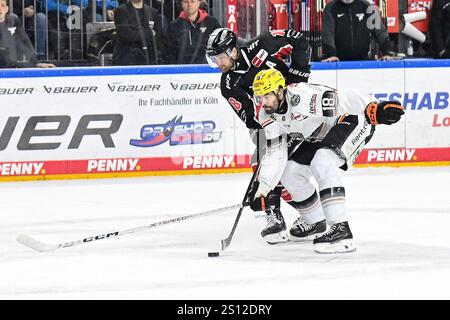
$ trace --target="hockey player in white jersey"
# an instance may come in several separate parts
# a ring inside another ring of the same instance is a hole
[[[349,89],[337,91],[326,86],[303,83],[297,83],[286,86],[284,76],[274,68],[259,72],[255,77],[253,85],[254,93],[261,106],[257,119],[265,131],[267,142],[266,151],[262,161],[259,175],[249,194],[252,210],[266,210],[271,207],[271,192],[280,181],[291,194],[295,206],[300,213],[300,217],[293,225],[289,232],[292,239],[299,240],[313,238],[314,250],[319,253],[337,253],[354,251],[355,247],[344,204],[345,200],[345,190],[341,176],[342,172],[351,166],[365,145],[373,135],[376,125],[381,124],[389,125],[398,122],[404,113],[403,108],[398,101],[378,102],[374,97]],[[288,237],[284,219],[275,212],[268,220],[269,237],[274,238],[273,242],[280,242]],[[319,187],[319,193],[309,179],[314,177]],[[327,224],[331,227],[326,231]]]

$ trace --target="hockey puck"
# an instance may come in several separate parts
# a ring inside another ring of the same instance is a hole
[[[218,257],[220,255],[219,252],[208,252],[208,257]]]

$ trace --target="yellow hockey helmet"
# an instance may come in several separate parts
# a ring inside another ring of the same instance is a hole
[[[268,93],[273,92],[278,92],[279,87],[286,88],[285,79],[281,72],[275,69],[265,69],[267,70],[262,70],[257,73],[254,79],[253,84],[253,89],[254,95],[258,96],[262,96]]]

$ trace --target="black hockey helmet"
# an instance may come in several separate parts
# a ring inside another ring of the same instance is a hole
[[[235,33],[229,29],[225,28],[216,28],[210,35],[207,42],[206,53],[207,56],[215,56],[222,53],[232,49],[232,48],[236,47],[237,37]]]

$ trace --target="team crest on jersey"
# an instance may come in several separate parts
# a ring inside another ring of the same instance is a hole
[[[290,100],[291,107],[292,106],[296,106],[300,103],[301,99],[300,95],[293,95]]]
[[[206,31],[207,27],[201,27],[200,29],[201,33],[204,33]]]
[[[262,49],[261,49],[252,60],[252,64],[257,67],[260,67],[261,65],[268,56],[268,52],[266,50]]]

